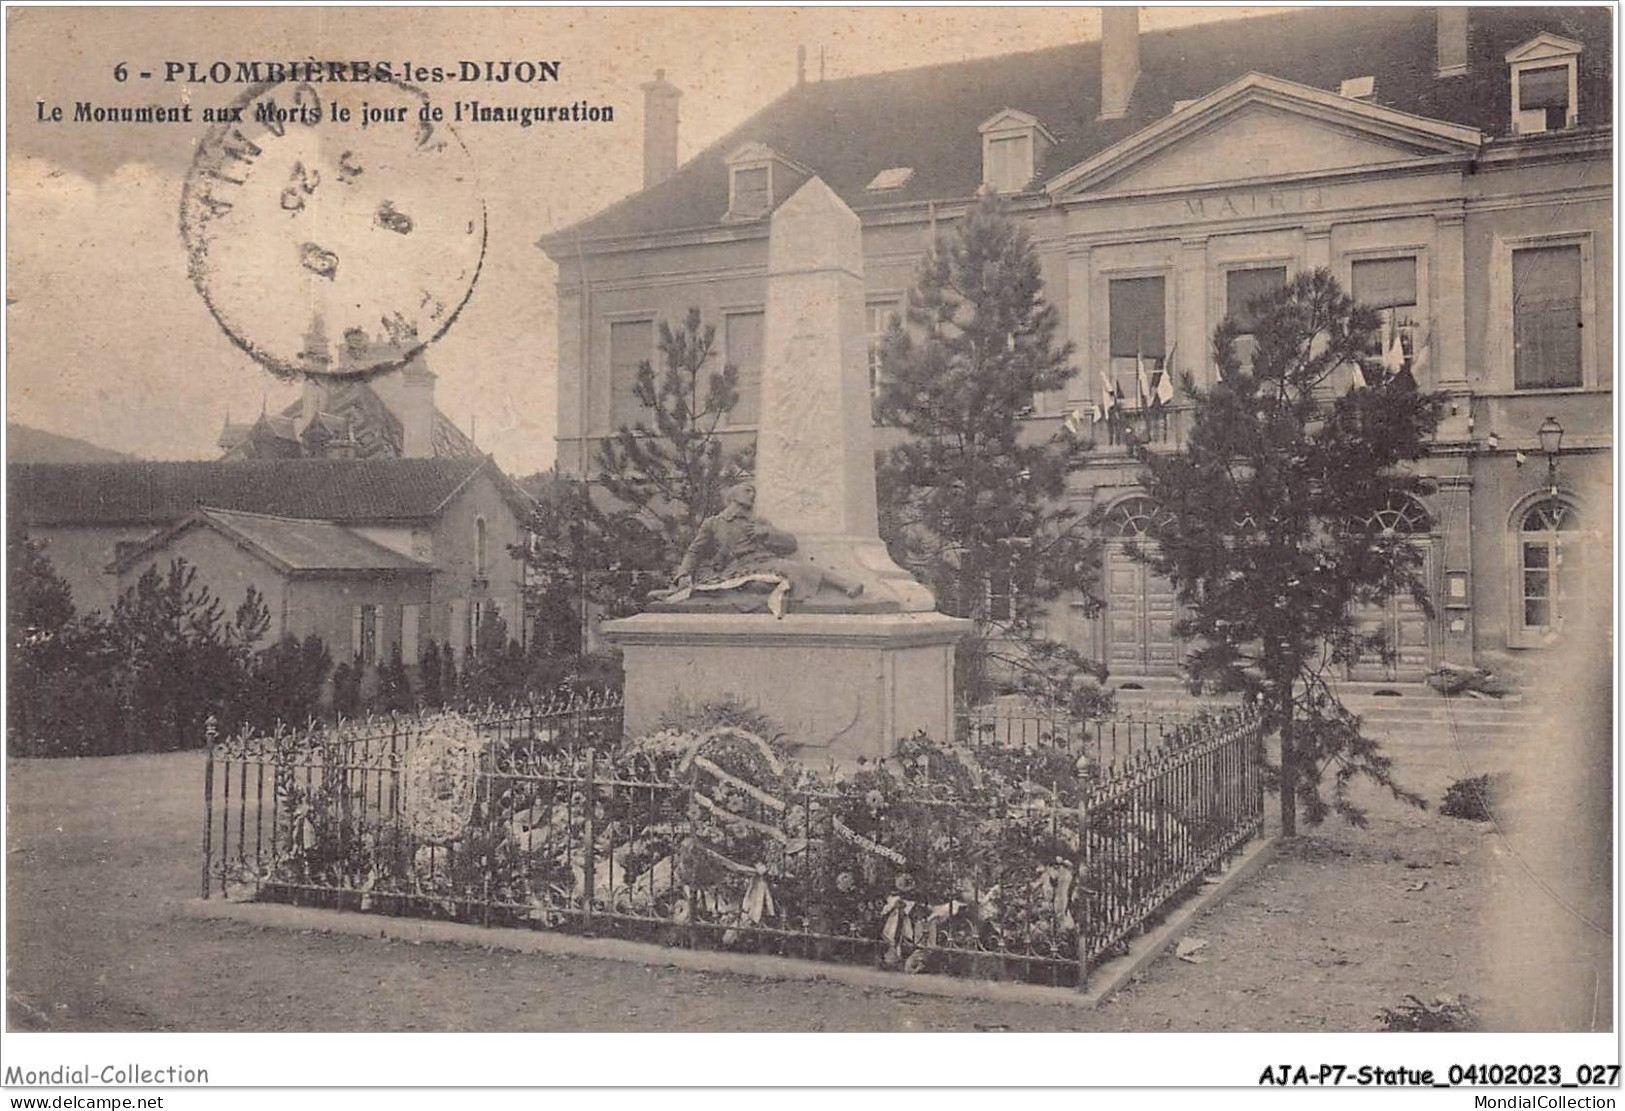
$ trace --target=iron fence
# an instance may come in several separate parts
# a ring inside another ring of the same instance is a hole
[[[1129,761],[1168,743],[1171,737],[1197,716],[1196,710],[1186,713],[1136,713],[1084,719],[1039,712],[1024,704],[1006,705],[994,703],[960,709],[956,715],[956,735],[963,743],[1029,750],[1057,749],[1087,760],[1098,776],[1116,776]]]
[[[596,934],[972,976],[1071,986],[1260,829],[1262,813],[1256,718],[1237,711],[1180,723],[1119,720],[1116,759],[1109,722],[1066,732],[1008,729],[968,727],[950,744],[910,737],[889,760],[836,774],[801,768],[741,729],[622,740],[618,700],[606,696],[500,709],[466,717],[465,737],[447,739],[447,718],[398,718],[295,733],[215,739],[206,771],[203,894]]]

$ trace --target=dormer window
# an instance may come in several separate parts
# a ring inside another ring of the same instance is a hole
[[[900,189],[912,179],[914,172],[913,167],[891,167],[883,170],[876,174],[866,186],[866,192],[884,192]]]
[[[1003,194],[1017,193],[1026,188],[1041,168],[1044,156],[1056,140],[1034,116],[1007,108],[978,127],[983,139],[982,162],[983,168],[982,181],[984,187]]]
[[[1578,57],[1582,47],[1580,43],[1547,33],[1543,33],[1505,55],[1510,67],[1511,93],[1511,126],[1515,136],[1561,130],[1575,126],[1578,119]]]
[[[810,171],[783,157],[764,144],[747,143],[734,151],[726,160],[730,173],[729,205],[725,219],[741,221],[759,219],[772,211],[778,200],[788,195],[810,175]]]
[[[1374,97],[1374,76],[1362,76],[1343,80],[1340,85],[1339,95],[1349,99],[1370,100]]]
[[[755,166],[733,169],[730,205],[730,212],[736,216],[753,217],[764,215],[769,209],[772,194],[771,185],[771,166]]]

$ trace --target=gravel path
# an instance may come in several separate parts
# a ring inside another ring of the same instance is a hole
[[[1330,824],[1289,846],[1252,882],[1194,924],[1191,935],[1207,942],[1198,964],[1165,956],[1099,1010],[933,998],[826,983],[776,982],[631,964],[272,930],[182,916],[176,911],[197,892],[202,756],[187,753],[88,760],[14,761],[8,765],[8,1010],[13,1030],[504,1031],[1344,1030],[1375,1030],[1377,1012],[1411,994],[1481,996],[1485,990],[1483,920],[1494,865],[1489,827],[1414,811],[1374,796],[1371,829]],[[1434,800],[1453,776],[1451,754],[1420,754],[1411,766]]]

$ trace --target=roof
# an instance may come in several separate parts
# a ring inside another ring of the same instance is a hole
[[[132,460],[133,456],[101,447],[83,440],[57,434],[8,421],[6,425],[6,454],[8,462],[106,462]]]
[[[348,523],[427,519],[434,517],[477,472],[488,471],[507,495],[512,484],[487,456],[468,458],[341,460],[298,459],[221,462],[146,462],[66,464],[13,464],[8,466],[7,513],[21,526],[84,524],[168,525],[182,520],[202,505],[232,511]]]
[[[1435,9],[1396,6],[1320,8],[1140,34],[1141,71],[1128,112],[1119,120],[1100,121],[1100,43],[1092,41],[1018,54],[797,86],[679,168],[672,177],[541,241],[555,256],[574,249],[576,242],[719,225],[728,203],[727,155],[747,143],[762,143],[815,171],[855,210],[972,197],[981,183],[981,124],[1007,108],[1035,116],[1056,138],[1039,178],[1051,178],[1167,116],[1178,101],[1198,99],[1252,71],[1335,93],[1348,77],[1375,77],[1373,104],[1478,129],[1491,138],[1509,136],[1511,83],[1504,55],[1544,31],[1580,42],[1579,89],[1581,126],[1608,127],[1612,108],[1612,12],[1608,7],[1470,9],[1468,73],[1447,79],[1435,76]],[[873,194],[865,188],[879,170],[911,166],[915,172],[901,188]]]
[[[289,576],[378,572],[431,573],[434,566],[399,553],[334,522],[227,511],[208,507],[198,509],[180,523],[158,534],[119,557],[112,570],[119,573],[134,568],[187,532],[200,527],[212,529]]]

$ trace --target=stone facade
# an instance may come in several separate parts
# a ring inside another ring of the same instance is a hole
[[[1424,469],[1438,489],[1423,505],[1393,507],[1394,522],[1423,550],[1435,615],[1396,602],[1363,618],[1388,630],[1400,658],[1355,668],[1354,679],[1412,682],[1445,661],[1518,669],[1520,657],[1560,638],[1566,612],[1609,605],[1613,295],[1609,22],[1586,23],[1567,8],[1432,13],[1415,10],[1289,15],[1156,36],[1110,56],[1135,58],[1137,73],[1106,75],[1132,89],[1125,119],[1102,123],[1098,95],[1049,90],[1072,56],[1052,53],[964,64],[1009,103],[961,108],[954,67],[804,87],[644,194],[542,242],[559,267],[559,464],[566,473],[589,471],[595,443],[615,427],[626,368],[653,352],[653,323],[697,306],[725,338],[729,319],[763,311],[768,277],[767,221],[731,219],[727,152],[774,137],[776,154],[829,180],[861,218],[866,329],[872,336],[901,305],[933,237],[949,229],[974,192],[977,151],[988,179],[989,140],[1028,118],[1032,180],[1008,197],[1039,249],[1048,299],[1058,307],[1080,371],[1066,390],[1034,398],[1029,435],[1047,439],[1070,413],[1088,414],[1111,377],[1134,399],[1136,356],[1211,380],[1209,337],[1236,297],[1307,268],[1326,266],[1359,297],[1380,306],[1419,385],[1447,395],[1446,417]],[[1097,620],[1066,604],[1051,613],[1051,632],[1106,661],[1118,680],[1176,675],[1182,647],[1172,642],[1173,601],[1166,587],[1123,554],[1146,520],[1132,461],[1105,423],[1093,425],[1097,449],[1071,495],[1080,506],[1104,506],[1112,523]],[[918,112],[916,149],[868,141],[894,104]],[[1177,401],[1144,427],[1171,448],[1188,432],[1189,410]],[[922,166],[902,198],[864,188],[882,169]],[[1554,487],[1537,432],[1549,417],[1564,428]],[[831,147],[809,122],[828,118],[846,105],[844,147]],[[1520,81],[1527,66],[1569,76],[1567,93]],[[1078,51],[1078,84],[1100,89],[1100,53]],[[1346,47],[1305,59],[1296,39],[1330,35]],[[754,437],[753,401],[731,435]],[[761,368],[741,367],[748,389]]]

